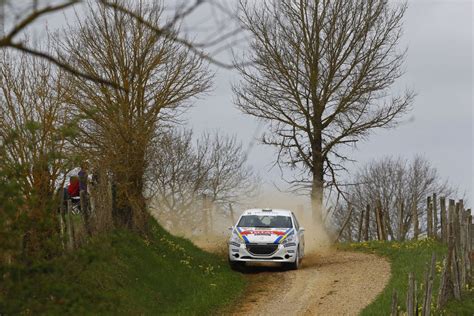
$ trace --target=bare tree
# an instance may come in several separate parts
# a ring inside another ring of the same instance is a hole
[[[29,56],[12,56],[3,52],[0,56],[0,145],[2,149],[1,170],[12,177],[25,203],[25,207],[18,207],[10,219],[28,218],[21,237],[25,254],[30,255],[41,251],[45,240],[50,240],[55,233],[54,221],[58,204],[52,204],[57,200],[55,194],[59,180],[64,172],[67,172],[74,160],[74,156],[70,144],[70,140],[74,135],[74,123],[63,102],[62,97],[65,92],[63,72],[54,73],[50,64]]]
[[[169,36],[163,36],[147,27],[128,14],[109,10],[106,5],[90,6],[86,18],[78,22],[78,26],[69,28],[69,36],[61,42],[62,49],[67,53],[68,61],[74,68],[108,80],[126,89],[121,89],[85,80],[76,76],[70,76],[68,101],[84,119],[81,122],[82,137],[79,144],[100,162],[100,167],[112,171],[116,204],[113,213],[116,224],[139,229],[143,229],[146,222],[146,208],[143,194],[144,186],[144,175],[150,158],[147,154],[159,123],[169,119],[174,119],[177,112],[193,98],[210,87],[211,78],[203,61]],[[162,7],[155,2],[150,3],[140,2],[129,3],[127,8],[148,21],[158,24],[162,18]]]
[[[206,210],[203,210],[204,198],[214,207],[213,211],[223,211],[231,204],[239,204],[255,196],[259,182],[258,178],[247,164],[247,158],[241,146],[234,137],[222,136],[217,133],[213,135],[204,134],[193,143],[191,130],[180,131],[173,129],[160,135],[159,141],[150,166],[150,188],[157,211],[158,217],[176,227],[185,224],[195,226],[203,224],[203,220],[208,221]]]
[[[338,209],[338,213],[334,218],[336,225],[342,228],[344,224],[342,219],[347,218],[348,208],[354,208],[354,213],[350,220],[353,226],[363,230],[363,226],[359,223],[368,204],[373,214],[369,227],[372,237],[376,235],[377,227],[375,213],[376,208],[380,207],[383,223],[388,237],[393,240],[403,240],[410,236],[417,235],[417,231],[425,230],[421,226],[426,215],[426,198],[434,193],[441,195],[448,196],[454,193],[455,189],[450,186],[447,181],[443,181],[437,171],[425,157],[417,156],[410,162],[406,159],[389,157],[371,162],[361,168],[350,181],[354,184],[349,189],[349,200],[344,206]],[[357,231],[348,232],[344,235],[356,237],[363,232]]]
[[[335,186],[339,192],[343,193],[336,178],[337,174],[344,169],[344,162],[350,159],[341,152],[342,145],[354,145],[359,139],[367,137],[375,128],[393,127],[397,121],[410,107],[413,94],[408,92],[401,96],[390,96],[390,88],[401,75],[405,52],[396,50],[402,34],[402,19],[406,10],[406,4],[394,4],[384,0],[315,0],[279,0],[251,5],[242,1],[242,22],[253,36],[250,54],[247,59],[251,62],[252,67],[238,67],[243,80],[234,89],[236,97],[235,102],[240,110],[267,123],[270,131],[262,136],[262,143],[277,147],[276,163],[281,167],[287,166],[299,172],[290,183],[297,189],[310,189],[315,220],[319,220],[324,185]]]

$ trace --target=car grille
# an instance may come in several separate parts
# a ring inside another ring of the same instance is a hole
[[[247,244],[247,250],[251,253],[255,255],[270,255],[274,253],[278,248],[278,244]]]

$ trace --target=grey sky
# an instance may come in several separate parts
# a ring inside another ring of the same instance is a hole
[[[414,104],[414,109],[396,129],[380,130],[358,146],[351,155],[358,163],[348,166],[351,171],[361,164],[386,155],[393,155],[411,158],[416,154],[421,154],[430,160],[444,178],[449,178],[452,184],[459,186],[471,202],[474,200],[473,167],[473,41],[473,0],[410,0],[405,22],[403,42],[408,48],[406,67],[406,73],[393,89],[397,91],[406,87],[413,88],[418,94]],[[254,138],[263,132],[256,120],[243,115],[233,106],[231,84],[238,81],[238,73],[231,71],[212,67],[217,71],[214,89],[195,103],[185,117],[197,134],[206,131],[220,130],[230,134],[234,134],[247,146],[252,143]],[[249,153],[249,161],[268,185],[273,182],[282,185],[278,168],[270,169],[275,153],[273,149],[255,143]],[[208,21],[215,12],[203,7],[193,15],[184,27],[202,25],[201,21]],[[57,14],[44,19],[51,29],[65,23],[65,14]],[[224,26],[229,20],[225,16],[213,18]],[[35,34],[41,33],[43,28],[39,23],[35,25]],[[221,0],[234,5],[237,1]],[[70,9],[66,16],[74,17]],[[170,0],[166,3],[175,3]]]
[[[430,160],[444,178],[449,178],[452,184],[459,186],[461,191],[466,191],[466,195],[471,202],[474,198],[473,173],[473,68],[472,50],[473,40],[473,5],[471,0],[419,1],[409,1],[409,8],[405,17],[403,44],[408,46],[406,73],[394,88],[394,92],[406,87],[414,89],[418,94],[414,104],[414,110],[407,115],[403,123],[395,129],[378,131],[354,150],[351,155],[358,162],[348,167],[353,170],[362,163],[387,155],[397,155],[410,158],[420,153]],[[198,132],[205,130],[221,130],[237,135],[247,146],[259,130],[256,120],[241,114],[233,105],[232,99],[231,82],[238,81],[238,74],[232,71],[218,70],[214,91],[196,103],[187,116],[192,127]],[[275,153],[272,149],[256,144],[251,151],[248,159],[268,183],[275,181],[281,185],[279,171],[275,168],[269,171]]]

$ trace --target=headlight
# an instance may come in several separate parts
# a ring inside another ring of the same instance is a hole
[[[233,231],[230,239],[229,242],[232,243],[242,244],[243,242],[243,240],[239,237],[235,231]]]
[[[296,234],[294,234],[287,236],[283,241],[282,243],[285,244],[290,242],[294,242],[296,238],[295,235]]]

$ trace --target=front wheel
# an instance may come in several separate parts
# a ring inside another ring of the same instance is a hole
[[[296,257],[294,262],[285,263],[285,265],[288,269],[292,270],[296,270],[300,267],[301,261],[301,259],[299,253],[299,249],[296,254]]]
[[[230,259],[228,260],[230,268],[235,271],[241,271],[245,266],[245,262],[239,261],[231,261]]]

